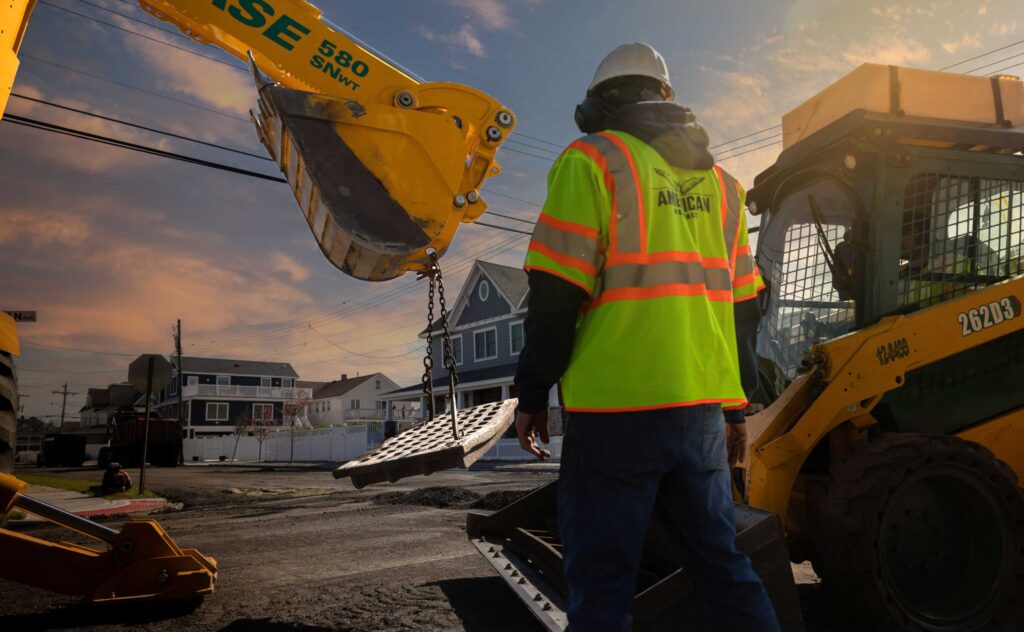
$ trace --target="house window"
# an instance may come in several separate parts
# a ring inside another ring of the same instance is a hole
[[[188,376],[187,377],[187,383],[189,386],[193,386],[198,384],[198,376],[192,375]]]
[[[216,378],[216,382],[217,386],[230,386],[230,376],[224,376],[218,375]]]
[[[295,387],[294,386],[294,379],[292,378],[283,378],[282,381],[282,387],[289,388]]]
[[[379,411],[385,411],[387,408],[387,402],[386,402],[382,400],[377,400],[376,403],[376,409]]]
[[[224,402],[208,402],[206,406],[206,421],[228,421],[228,403]]]
[[[525,341],[523,321],[510,323],[510,346],[512,355],[516,355],[520,353],[524,346]]]
[[[272,386],[272,382],[271,378],[267,377],[261,377],[260,380],[260,386],[263,387],[268,388]]]
[[[324,403],[325,407],[325,409],[328,413],[331,409],[331,401],[329,400]]]
[[[382,387],[382,381],[378,379],[379,380],[375,380],[375,389],[379,391]]]
[[[486,280],[482,280],[478,287],[478,297],[482,302],[486,302],[489,296],[490,286]]]
[[[485,330],[474,332],[474,356],[477,361],[493,359],[497,357],[496,328],[493,327]]]
[[[252,418],[255,420],[271,420],[274,416],[273,404],[265,403],[253,403],[253,414]]]
[[[352,410],[356,410],[360,408],[360,400],[356,399],[352,399],[350,403],[350,407]]]
[[[451,337],[452,351],[457,365],[461,365],[463,362],[462,335],[455,335]]]
[[[168,385],[167,391],[168,395],[175,395],[177,392],[177,376],[175,375],[171,380]]]

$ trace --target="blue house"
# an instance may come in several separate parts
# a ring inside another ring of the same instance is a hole
[[[528,288],[527,274],[521,269],[476,260],[450,315],[450,327],[459,383],[456,389],[459,409],[516,397],[516,390],[513,382],[519,355],[524,345],[524,321]],[[448,373],[444,367],[440,326],[434,324],[433,383],[436,410],[445,411],[448,388]],[[422,384],[418,384],[384,394],[380,398],[394,402],[416,400],[422,401],[421,411],[426,415],[428,410],[426,397],[422,395]],[[425,329],[419,338],[427,338]]]
[[[278,426],[286,425],[286,405],[299,403],[312,398],[312,389],[296,387],[297,374],[289,363],[191,357],[182,357],[182,398],[185,410],[185,437],[190,438],[231,434],[236,424],[244,420],[262,420]],[[163,418],[178,418],[178,367],[174,366],[172,378],[168,385],[156,394],[156,409]],[[176,365],[176,358],[172,356],[172,365]]]

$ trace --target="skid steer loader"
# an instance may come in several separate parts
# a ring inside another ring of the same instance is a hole
[[[748,417],[752,443],[749,460],[735,471],[738,546],[752,557],[787,632],[804,629],[789,562],[810,561],[853,630],[956,632],[1024,629],[1024,497],[1017,478],[1024,470],[1024,141],[1024,90],[1019,79],[974,77],[865,64],[783,118],[784,149],[773,166],[760,174],[748,196],[750,211],[762,219],[756,255],[768,287],[758,344],[763,412]],[[555,482],[494,513],[470,512],[466,530],[473,543],[548,630],[564,630],[566,589],[556,522]],[[638,580],[633,626],[638,630],[713,630],[686,571],[686,558],[662,512],[655,511]],[[400,434],[389,447],[341,469],[364,483],[412,474],[417,457],[426,469],[430,459],[412,436],[403,451]]]

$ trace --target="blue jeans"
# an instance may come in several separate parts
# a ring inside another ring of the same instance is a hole
[[[558,482],[558,520],[563,549],[565,577],[569,586],[568,615],[572,632],[629,630],[639,568],[647,532],[659,493],[674,500],[665,507],[690,562],[687,571],[708,605],[720,632],[776,632],[780,630],[774,610],[758,576],[753,572],[749,558],[735,548],[735,524],[722,409],[716,405],[700,405],[639,413],[592,414],[570,413],[566,426]]]

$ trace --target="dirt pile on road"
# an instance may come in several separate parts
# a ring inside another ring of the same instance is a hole
[[[485,495],[469,490],[461,488],[444,486],[437,486],[420,489],[410,492],[390,492],[379,495],[373,498],[374,503],[389,505],[412,505],[439,508],[464,509],[476,509],[493,511],[503,508],[526,495],[533,490],[506,490],[491,492]]]
[[[374,497],[374,503],[390,505],[413,505],[440,508],[464,508],[481,498],[480,494],[463,488],[442,486],[419,489],[409,492],[389,492]]]
[[[501,509],[518,500],[535,490],[504,490],[489,493],[484,496],[470,505],[471,509],[494,511]]]

